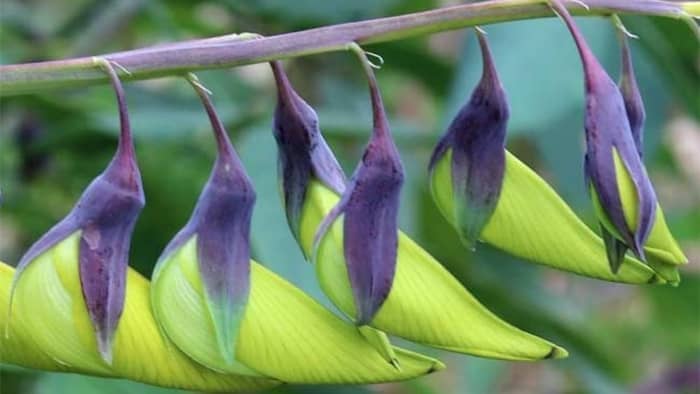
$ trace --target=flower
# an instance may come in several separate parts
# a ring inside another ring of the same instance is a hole
[[[496,71],[486,38],[478,29],[477,34],[482,54],[483,64],[483,74],[468,103],[462,107],[435,148],[429,164],[431,176],[438,161],[444,159],[446,153],[450,151],[451,176],[452,190],[454,194],[454,211],[449,214],[456,224],[459,235],[465,244],[472,248],[496,208],[503,182],[505,170],[505,147],[506,133],[509,110],[505,93]]]
[[[398,151],[391,136],[388,124],[374,74],[369,67],[365,67],[368,77],[373,116],[374,127],[369,141],[361,160],[336,206],[330,211],[319,227],[315,239],[315,250],[334,222],[343,215],[343,250],[355,306],[355,323],[360,326],[369,324],[386,299],[392,286],[395,272],[398,241],[398,212],[400,191],[404,180],[404,174]]]
[[[197,361],[213,369],[239,373],[257,375],[248,368],[237,362],[235,356],[237,339],[250,292],[250,242],[249,235],[253,209],[256,198],[255,191],[204,88],[191,75],[190,80],[201,99],[211,122],[217,145],[217,156],[213,169],[188,222],[165,248],[154,271],[153,280],[156,284],[162,271],[168,269],[176,254],[188,244],[194,244],[199,279],[202,283],[204,299],[218,347],[218,353],[213,351],[197,341],[180,341],[176,335],[173,339],[178,347]],[[155,315],[163,322],[169,321],[163,317],[170,312],[162,308],[163,303],[159,300],[160,286],[153,286],[152,295]],[[181,327],[162,324],[164,331],[170,335]]]
[[[104,61],[99,64],[106,70],[112,82],[118,102],[121,128],[118,147],[115,155],[103,173],[92,181],[69,214],[33,244],[20,260],[16,271],[11,294],[21,284],[25,270],[34,262],[63,242],[67,242],[75,234],[79,234],[78,253],[78,266],[83,297],[95,332],[97,349],[103,360],[110,365],[112,358],[112,340],[123,310],[126,273],[131,236],[137,219],[145,203],[140,174],[136,160],[124,92],[118,77],[110,63]]]
[[[628,48],[623,47],[623,75],[620,89],[610,78],[588,46],[569,13],[558,0],[551,0],[552,7],[563,19],[571,32],[578,49],[584,71],[586,106],[584,123],[586,140],[586,151],[584,163],[585,177],[601,227],[601,232],[606,244],[608,260],[613,272],[617,272],[628,248],[639,259],[648,263],[664,280],[677,285],[679,278],[675,266],[687,261],[670,234],[659,208],[654,190],[641,158],[641,136],[644,119],[643,105],[635,86]],[[653,262],[646,258],[646,248],[664,250],[664,257],[659,258],[658,253],[654,253]],[[652,232],[658,233],[652,239]]]

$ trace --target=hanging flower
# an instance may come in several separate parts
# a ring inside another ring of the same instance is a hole
[[[119,111],[121,128],[118,147],[114,157],[103,173],[92,181],[69,214],[32,245],[19,262],[13,283],[12,292],[21,285],[24,273],[36,261],[64,242],[71,242],[72,236],[78,235],[78,264],[81,287],[88,313],[94,329],[97,350],[105,362],[110,364],[112,359],[112,340],[123,310],[126,273],[131,237],[137,219],[145,203],[140,174],[136,161],[124,91],[118,77],[111,64],[106,61],[100,61],[100,65],[107,71],[116,94]]]

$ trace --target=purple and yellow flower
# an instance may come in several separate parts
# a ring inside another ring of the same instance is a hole
[[[103,173],[92,181],[69,214],[32,245],[19,262],[13,283],[13,290],[20,286],[25,273],[30,270],[33,263],[63,242],[71,242],[73,236],[77,236],[78,262],[81,289],[90,319],[94,329],[96,345],[103,360],[110,365],[112,358],[112,347],[113,337],[123,311],[126,274],[131,237],[137,219],[145,203],[140,174],[136,161],[126,102],[123,89],[116,73],[110,63],[104,61],[99,64],[108,72],[115,90],[118,103],[121,129],[116,154]]]
[[[638,259],[648,263],[664,280],[676,285],[679,280],[676,266],[688,262],[667,228],[652,185],[642,160],[641,137],[644,120],[643,104],[635,82],[629,50],[623,43],[623,69],[620,87],[615,84],[594,55],[569,13],[558,0],[552,0],[552,7],[564,20],[575,41],[583,64],[586,100],[584,124],[586,140],[585,177],[601,226],[601,232],[607,248],[609,264],[613,272],[617,272],[628,248]]]

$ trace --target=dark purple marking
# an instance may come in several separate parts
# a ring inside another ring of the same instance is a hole
[[[370,70],[368,76],[373,112],[374,129],[368,145],[360,162],[339,202],[326,217],[319,227],[315,238],[314,251],[330,227],[340,215],[344,215],[344,255],[356,309],[355,323],[359,326],[369,324],[386,299],[391,289],[395,272],[398,243],[398,212],[400,192],[404,178],[403,170],[398,151],[391,136],[383,106],[374,75]]]
[[[32,245],[19,262],[13,282],[13,288],[28,265],[46,251],[77,231],[82,231],[79,246],[79,272],[82,290],[90,318],[96,332],[98,349],[104,361],[111,363],[112,353],[111,344],[124,306],[126,272],[131,238],[136,221],[145,203],[140,174],[136,161],[124,92],[117,75],[108,64],[106,68],[112,81],[119,107],[121,130],[117,152],[105,171],[92,181],[69,214]]]
[[[448,150],[452,150],[451,172],[458,230],[463,241],[469,246],[473,246],[496,207],[502,186],[505,169],[505,143],[509,109],[505,92],[498,77],[485,36],[477,30],[477,35],[482,53],[483,69],[481,80],[473,92],[468,103],[462,107],[435,148],[429,163],[430,173]]]
[[[250,229],[253,210],[256,198],[254,189],[206,92],[199,85],[193,84],[201,98],[212,125],[217,143],[218,154],[210,176],[200,196],[190,219],[167,246],[159,259],[160,264],[174,252],[181,248],[193,235],[197,235],[197,253],[198,265],[208,305],[214,323],[218,344],[229,364],[234,361],[236,340],[247,303],[250,289]]]
[[[571,32],[582,60],[585,77],[586,107],[585,114],[585,130],[587,150],[585,160],[585,176],[597,194],[602,208],[615,229],[607,229],[622,241],[640,259],[645,260],[643,246],[651,230],[656,212],[656,196],[643,164],[630,127],[632,119],[628,119],[628,112],[621,92],[602,67],[588,46],[569,13],[558,0],[552,0],[552,7],[562,18]],[[639,204],[637,217],[638,224],[636,229],[630,229],[625,219],[617,179],[613,156],[615,149],[635,185]],[[606,246],[614,246],[614,250],[608,252],[609,257],[619,258],[618,245],[608,242]],[[619,265],[621,261],[609,261],[613,270]]]
[[[316,113],[296,92],[291,85],[280,63],[276,61],[270,63],[275,78],[278,94],[278,99],[273,122],[273,131],[278,147],[279,178],[281,182],[284,202],[288,223],[295,238],[300,242],[300,227],[301,215],[309,182],[315,178],[337,193],[342,194],[345,189],[346,178],[340,166],[321,134]]]

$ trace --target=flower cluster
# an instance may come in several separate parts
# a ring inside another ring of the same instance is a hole
[[[14,275],[8,305],[7,333],[44,345],[48,356],[66,366],[108,376],[130,368],[128,350],[141,354],[132,337],[141,329],[156,350],[153,357],[163,357],[194,376],[215,382],[222,376],[234,376],[244,389],[280,383],[378,382],[409,378],[444,368],[440,361],[393,346],[388,335],[451,351],[506,360],[532,360],[567,357],[566,349],[514,327],[488,310],[440,263],[398,229],[398,214],[404,169],[389,126],[373,65],[357,43],[347,47],[358,56],[368,82],[373,124],[367,145],[351,177],[347,178],[321,132],[316,112],[294,89],[279,61],[270,63],[278,91],[272,131],[278,147],[279,178],[287,222],[306,259],[313,263],[323,291],[351,323],[328,312],[300,291],[250,259],[250,228],[256,193],[206,90],[193,74],[188,76],[208,115],[218,149],[213,168],[189,220],[166,247],[157,263],[151,284],[127,270],[131,236],[144,200],[123,90],[113,64],[103,59],[95,62],[108,73],[116,93],[121,123],[119,146],[112,162],[89,186],[69,214],[42,237],[23,256]],[[551,1],[552,9],[562,17],[575,40],[583,66],[585,93],[585,180],[600,223],[600,236],[586,226],[543,179],[506,150],[509,104],[484,32],[476,30],[483,60],[481,79],[434,149],[428,168],[430,185],[435,203],[469,249],[482,241],[532,262],[600,279],[630,283],[679,283],[677,266],[687,261],[670,233],[643,162],[644,106],[635,79],[629,46],[622,35],[622,75],[618,86],[606,73],[565,8],[556,0]],[[40,333],[44,322],[26,315],[31,307],[37,307],[60,332]],[[149,306],[142,309],[129,301],[136,298]],[[13,347],[7,357],[24,360]],[[16,319],[10,312],[15,297],[17,302]]]

